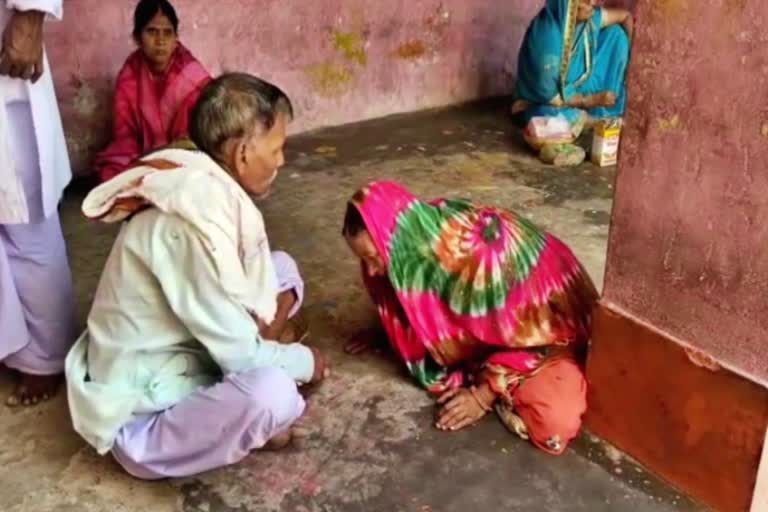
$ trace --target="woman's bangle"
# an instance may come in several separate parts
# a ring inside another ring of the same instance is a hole
[[[471,386],[469,389],[473,397],[483,410],[487,413],[492,411],[491,407],[484,403],[484,401],[478,396],[477,389],[475,386]]]

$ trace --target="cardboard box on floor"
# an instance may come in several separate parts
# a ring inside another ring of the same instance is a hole
[[[591,159],[592,163],[598,166],[603,167],[614,165],[617,163],[619,145],[622,127],[622,120],[619,118],[600,121],[595,125],[591,153]]]

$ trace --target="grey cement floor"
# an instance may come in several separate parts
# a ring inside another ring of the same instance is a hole
[[[359,283],[357,265],[338,235],[346,199],[357,187],[374,178],[398,179],[426,197],[461,195],[518,210],[569,243],[601,286],[612,194],[613,169],[597,169],[588,164],[574,169],[558,169],[542,165],[527,153],[496,104],[392,118],[305,135],[290,141],[289,161],[271,198],[262,204],[273,246],[290,252],[300,262],[308,284],[307,311],[313,335],[309,340],[330,352],[335,374],[311,398],[305,422],[313,432],[301,445],[279,453],[255,453],[238,465],[183,480],[147,483],[128,478],[109,457],[99,457],[72,432],[63,394],[36,409],[0,410],[0,512],[117,512],[128,511],[273,512],[459,512],[467,510],[523,511],[656,512],[701,510],[697,506],[665,486],[616,451],[586,433],[564,457],[551,458],[512,436],[491,416],[473,429],[452,435],[432,429],[433,408],[427,395],[412,384],[388,354],[371,354],[358,358],[346,357],[339,348],[349,335],[373,321],[373,313]],[[83,191],[71,189],[62,208],[83,321],[116,230],[84,221],[78,211]],[[0,373],[0,394],[7,395],[12,386],[7,375]]]

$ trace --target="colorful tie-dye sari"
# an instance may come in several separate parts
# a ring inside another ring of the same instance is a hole
[[[556,360],[583,356],[590,334],[591,311],[597,295],[589,276],[568,247],[513,212],[492,207],[481,207],[460,199],[422,202],[398,183],[376,182],[358,192],[352,200],[360,212],[368,230],[388,269],[388,277],[370,277],[363,271],[365,284],[376,305],[390,342],[419,383],[434,393],[482,379],[487,381],[498,395],[511,403],[514,391],[523,379]]]

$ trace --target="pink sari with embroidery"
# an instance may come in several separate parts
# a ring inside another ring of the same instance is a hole
[[[113,139],[109,146],[97,156],[95,163],[96,171],[102,181],[108,180],[127,169],[134,161],[144,154],[187,136],[190,115],[203,87],[212,79],[207,71],[183,45],[179,44],[164,76],[155,76],[150,69],[140,49],[129,57],[118,75],[114,105]]]

